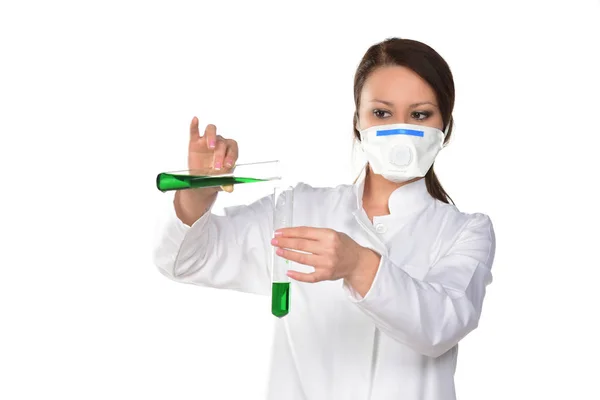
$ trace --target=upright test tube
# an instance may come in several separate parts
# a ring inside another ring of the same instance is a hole
[[[290,279],[287,275],[290,261],[276,254],[277,246],[272,246],[272,314],[280,318],[288,314],[290,307]],[[274,191],[273,206],[273,233],[278,229],[292,226],[293,206],[293,188],[290,186],[277,186]]]

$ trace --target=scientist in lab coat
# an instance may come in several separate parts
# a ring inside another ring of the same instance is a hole
[[[487,214],[460,212],[450,199],[433,171],[434,158],[451,137],[455,91],[451,69],[435,50],[418,41],[392,38],[370,46],[357,68],[354,83],[354,136],[368,161],[356,182],[329,188],[317,188],[301,182],[294,187],[294,226],[273,233],[272,196],[267,196],[248,205],[226,208],[223,216],[211,213],[211,208],[221,189],[210,188],[175,191],[166,226],[162,227],[154,256],[158,270],[175,281],[270,296],[271,290],[269,258],[274,246],[278,255],[296,263],[295,271],[290,271],[294,309],[276,324],[267,399],[306,400],[349,400],[353,399],[452,400],[456,399],[454,379],[459,341],[477,327],[487,286],[492,282],[491,269],[495,253],[495,238],[492,223]],[[191,121],[188,164],[190,169],[207,168],[225,171],[235,164],[239,152],[235,140],[219,136],[215,125],[208,125],[200,135],[198,118]]]

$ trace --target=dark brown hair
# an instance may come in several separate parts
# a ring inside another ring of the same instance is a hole
[[[365,53],[356,71],[354,79],[354,98],[356,110],[354,115],[353,128],[355,137],[360,141],[359,131],[356,129],[362,89],[367,78],[376,68],[386,66],[401,66],[411,69],[431,86],[436,95],[444,126],[442,130],[449,129],[443,143],[447,143],[451,136],[452,130],[454,124],[452,116],[455,99],[455,90],[453,77],[450,68],[443,58],[433,49],[425,44],[415,40],[396,38],[389,38],[381,42],[373,45]],[[433,164],[425,176],[426,187],[431,196],[445,203],[453,202],[442,186],[435,173]]]

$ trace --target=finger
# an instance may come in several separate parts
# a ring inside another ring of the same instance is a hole
[[[291,278],[298,281],[309,283],[315,283],[321,281],[328,280],[324,276],[317,271],[310,273],[304,273],[296,271],[288,270],[287,275]]]
[[[212,124],[210,124],[206,127],[203,138],[205,139],[207,148],[212,149],[216,148],[217,140],[216,126]]]
[[[222,188],[221,189],[226,192],[230,193],[233,192],[234,188],[234,185],[225,185],[220,187]]]
[[[296,227],[291,227],[278,229],[275,233],[275,236],[280,237],[290,237],[307,239],[320,241],[323,240],[329,240],[333,239],[337,236],[337,232],[331,229],[325,228],[319,228],[303,226]]]
[[[307,252],[312,254],[321,255],[325,252],[321,242],[313,240],[306,239],[290,238],[286,238],[278,237],[272,239],[271,244],[278,247],[286,249],[301,251]]]
[[[282,249],[284,248],[279,248],[276,250],[276,254],[285,259],[301,264],[314,267],[315,268],[320,264],[322,257],[317,255],[311,254],[300,253],[292,250]]]
[[[225,155],[227,149],[227,145],[225,141],[221,139],[218,139],[216,145],[214,153],[213,162],[213,166],[215,170],[219,170],[223,167],[223,163]]]
[[[227,148],[226,153],[224,159],[224,163],[225,167],[230,168],[234,166],[238,158],[238,146],[236,141],[234,140],[227,140]]]
[[[199,123],[198,119],[195,115],[191,121],[190,128],[190,141],[195,141],[199,139],[200,138],[199,131]]]

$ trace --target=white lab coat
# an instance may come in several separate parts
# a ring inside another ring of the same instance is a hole
[[[331,228],[346,233],[359,244],[377,251],[382,257],[372,286],[364,298],[345,285],[343,280],[308,283],[291,281],[291,313],[276,323],[267,399],[306,400],[443,400],[455,400],[454,374],[457,360],[458,342],[477,326],[487,285],[492,281],[491,268],[495,253],[495,238],[492,223],[487,215],[479,213],[468,214],[433,198],[427,192],[424,179],[414,182],[394,190],[389,200],[390,215],[376,216],[372,224],[361,206],[365,175],[356,184],[318,189],[302,182],[294,187],[294,225]],[[162,273],[175,281],[219,288],[225,288],[269,296],[271,292],[271,273],[268,269],[272,234],[272,198],[268,196],[248,205],[226,208],[225,215],[206,214],[190,227],[180,222],[171,206],[167,223],[161,230],[154,256],[156,265]],[[312,272],[313,268],[295,264],[293,270]]]

